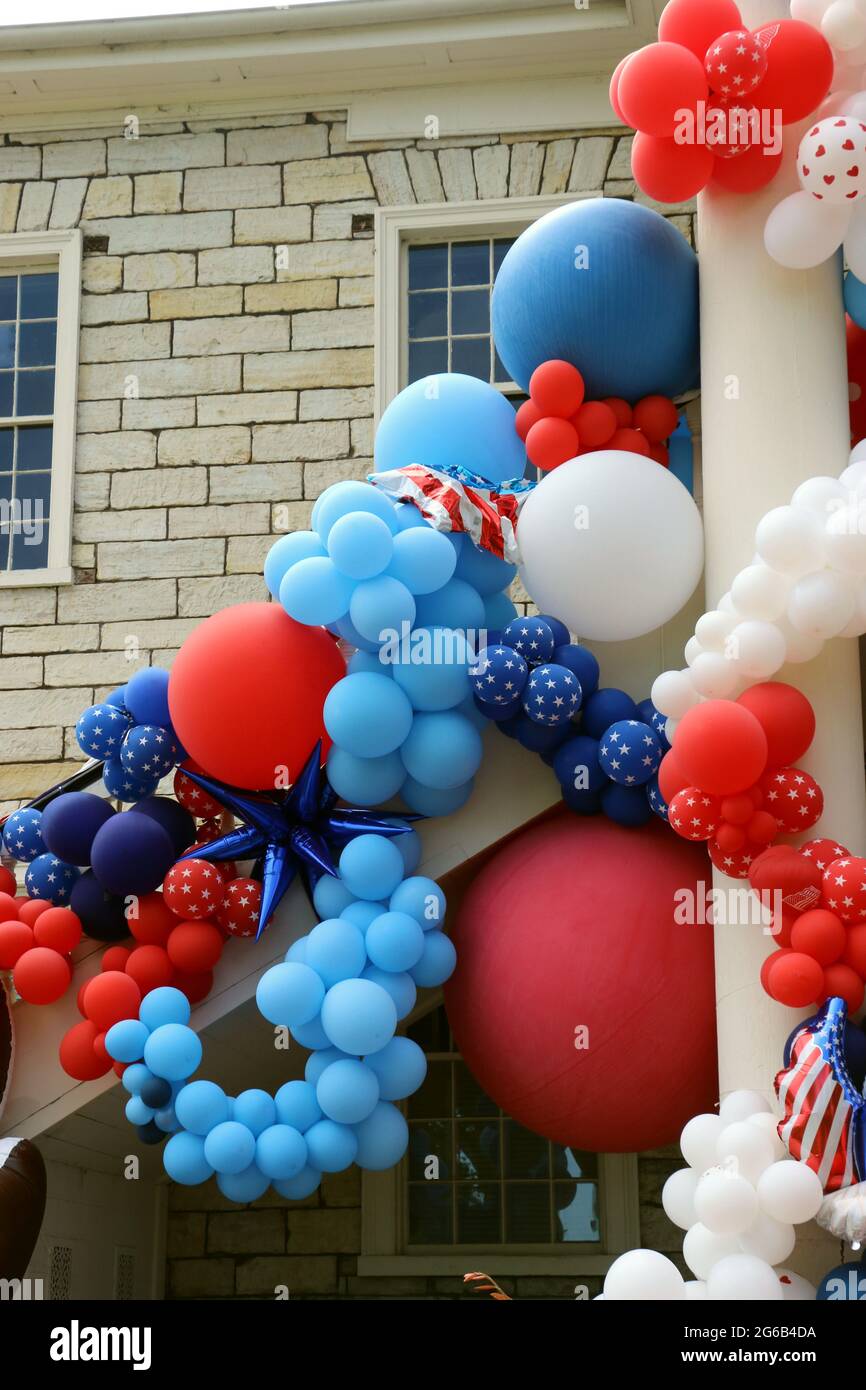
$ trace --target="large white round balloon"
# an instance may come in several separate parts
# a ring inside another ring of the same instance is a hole
[[[772,209],[765,224],[764,239],[767,252],[777,263],[789,269],[807,269],[819,265],[835,253],[845,237],[852,217],[851,204],[832,206],[815,199],[811,193],[801,189],[782,200]]]
[[[605,1278],[603,1293],[606,1301],[639,1301],[682,1300],[684,1296],[684,1281],[680,1272],[670,1259],[655,1251],[646,1249],[635,1249],[618,1257],[610,1267]]]
[[[706,1279],[716,1262],[729,1255],[740,1252],[738,1236],[717,1234],[711,1231],[702,1223],[698,1222],[686,1233],[683,1243],[683,1259],[698,1279]]]
[[[707,1296],[710,1301],[782,1301],[783,1297],[781,1286],[775,1272],[767,1262],[752,1255],[740,1253],[730,1255],[720,1260],[714,1265],[707,1278]]]
[[[743,1251],[766,1261],[772,1265],[778,1264],[787,1259],[792,1252],[796,1243],[796,1233],[792,1224],[779,1222],[764,1214],[759,1214],[750,1227],[739,1235],[740,1246]]]
[[[680,1148],[687,1163],[700,1174],[705,1170],[717,1163],[716,1144],[723,1128],[723,1123],[719,1116],[712,1113],[705,1113],[696,1116],[687,1122],[680,1136]]]
[[[775,1162],[760,1175],[757,1186],[757,1194],[762,1211],[777,1222],[800,1224],[815,1217],[823,1200],[823,1190],[817,1174],[805,1164],[791,1159]]]
[[[521,511],[517,532],[522,556],[521,578],[527,591],[542,611],[555,613],[577,636],[603,641],[618,641],[640,636],[660,627],[684,606],[700,580],[703,560],[703,531],[699,512],[689,492],[668,470],[638,454],[603,449],[567,462],[551,471],[530,494]]]
[[[729,1172],[722,1168],[711,1168],[699,1179],[694,1199],[694,1207],[698,1220],[716,1234],[737,1235],[746,1230],[754,1221],[758,1213],[758,1202],[756,1192],[751,1182],[738,1174]]]
[[[662,1203],[664,1211],[672,1222],[683,1230],[688,1230],[697,1220],[694,1203],[695,1193],[700,1177],[698,1172],[690,1167],[675,1171],[666,1181],[662,1190]]]
[[[850,0],[832,0],[824,15],[820,25],[821,31],[831,46],[844,52],[854,50],[866,40],[866,15]]]

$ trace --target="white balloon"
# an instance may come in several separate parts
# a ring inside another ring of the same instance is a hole
[[[679,719],[700,700],[692,683],[690,671],[667,671],[660,674],[652,684],[650,696],[652,702],[661,713]]]
[[[810,637],[795,630],[785,616],[777,621],[777,626],[785,639],[786,645],[786,662],[793,664],[798,664],[810,661],[820,654],[824,644],[823,639]]]
[[[661,1301],[682,1300],[684,1296],[684,1279],[671,1260],[656,1251],[644,1249],[636,1249],[619,1256],[610,1267],[605,1278],[603,1290],[606,1301]]]
[[[730,592],[726,592],[719,600],[717,604],[717,610],[727,614],[737,616],[737,611],[732,599]]]
[[[696,657],[691,666],[691,677],[694,688],[704,698],[721,699],[729,697],[737,683],[738,677],[737,669],[733,661],[716,651],[705,651]]]
[[[719,1163],[730,1163],[735,1170],[755,1184],[760,1175],[773,1161],[773,1147],[769,1138],[745,1119],[724,1125],[716,1140],[716,1158]]]
[[[807,509],[791,506],[782,506],[773,509],[762,518],[756,529],[756,547],[764,562],[773,569],[796,578],[813,572],[823,566],[825,554],[824,532],[821,520]]]
[[[695,1116],[687,1122],[680,1136],[680,1148],[687,1163],[700,1174],[717,1163],[716,1144],[724,1126],[719,1116],[712,1113],[706,1113]]]
[[[790,10],[792,18],[805,22],[815,27],[819,27],[830,0],[791,0]]]
[[[752,1225],[738,1237],[742,1250],[746,1253],[756,1256],[772,1265],[780,1263],[789,1257],[796,1243],[796,1233],[792,1224],[779,1222],[760,1212]]]
[[[817,266],[834,254],[845,238],[852,220],[851,205],[834,206],[817,201],[810,192],[800,189],[783,200],[774,207],[767,218],[764,231],[765,248],[773,260],[789,269],[805,269]]]
[[[803,1277],[791,1270],[784,1268],[777,1268],[776,1271],[782,1290],[783,1301],[815,1301],[817,1296],[816,1287]],[[688,1291],[685,1295],[688,1299]],[[688,1290],[688,1283],[685,1289]]]
[[[823,1189],[817,1174],[805,1164],[791,1159],[787,1159],[774,1163],[761,1174],[757,1186],[758,1198],[762,1212],[779,1222],[798,1224],[814,1219],[823,1201]]]
[[[792,505],[803,507],[815,512],[825,522],[831,514],[835,505],[847,499],[847,492],[842,480],[828,476],[817,475],[807,480],[798,486],[792,497]]]
[[[718,1167],[709,1169],[699,1180],[694,1199],[694,1207],[698,1220],[716,1234],[737,1235],[746,1230],[754,1221],[758,1213],[758,1200],[754,1186],[743,1176]]]
[[[730,649],[735,660],[738,673],[755,680],[762,680],[774,674],[784,664],[786,652],[785,640],[775,623],[750,620],[736,625],[730,637]]]
[[[762,563],[746,566],[734,579],[731,590],[732,598],[739,612],[746,618],[772,622],[785,612],[792,581],[789,576],[784,575]]]
[[[837,635],[853,617],[855,606],[853,595],[838,575],[825,568],[798,580],[792,590],[788,606],[787,617],[793,627],[808,637],[827,639]]]
[[[814,125],[810,124],[799,145],[796,167],[801,186],[814,199],[825,218],[832,209],[842,208],[849,215],[854,202],[866,192],[866,166],[853,153],[857,139],[860,134],[859,121],[852,117],[833,115],[823,117]]]
[[[695,626],[695,635],[706,651],[715,652],[724,652],[726,638],[737,623],[734,615],[717,609],[708,611],[699,618]]]
[[[758,1126],[770,1139],[773,1146],[774,1158],[778,1160],[784,1157],[787,1152],[784,1144],[778,1134],[778,1119],[772,1112],[762,1112],[748,1116],[748,1123]]]
[[[848,574],[861,576],[866,575],[866,500],[859,500],[836,508],[826,522],[825,530],[827,561],[832,569]]]
[[[669,1219],[677,1226],[687,1231],[697,1220],[693,1199],[701,1175],[691,1167],[677,1170],[669,1176],[662,1189],[662,1206]]]
[[[648,633],[663,625],[683,607],[700,581],[703,563],[703,527],[694,498],[672,473],[644,457],[624,451],[601,450],[563,464],[546,475],[526,500],[519,519],[523,585],[542,611],[552,612],[583,638],[610,641],[624,640]]]
[[[716,1234],[698,1221],[686,1234],[683,1243],[683,1258],[686,1264],[699,1279],[706,1280],[715,1264],[721,1260],[740,1251],[739,1240],[737,1236]]]
[[[705,1280],[691,1280],[685,1282],[684,1291],[684,1296],[686,1301],[706,1301],[707,1297],[707,1286]]]
[[[855,49],[866,40],[866,19],[850,0],[833,0],[826,12],[820,26],[823,35],[831,46],[844,52]]]
[[[719,1261],[711,1271],[707,1280],[707,1296],[709,1300],[728,1301],[782,1301],[782,1291],[776,1273],[767,1262],[748,1254],[732,1254]]]
[[[691,667],[695,659],[703,653],[703,648],[700,642],[696,637],[691,637],[687,642],[684,651],[685,658],[688,666]]]
[[[756,1115],[772,1113],[770,1105],[763,1095],[753,1090],[741,1089],[730,1093],[722,1099],[719,1112],[721,1120],[725,1126],[744,1120]]]
[[[673,744],[677,728],[681,720],[670,717],[665,721],[665,736],[669,744]]]
[[[844,253],[849,268],[858,279],[866,281],[866,206],[861,199],[854,207],[850,225],[844,239]]]

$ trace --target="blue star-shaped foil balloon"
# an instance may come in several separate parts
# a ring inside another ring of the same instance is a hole
[[[290,791],[280,796],[263,796],[240,790],[184,768],[184,774],[215,797],[244,824],[210,842],[190,848],[181,858],[202,858],[217,862],[252,858],[261,859],[262,894],[256,940],[259,936],[300,869],[308,881],[324,873],[338,877],[329,843],[342,846],[360,833],[375,833],[391,838],[408,832],[418,816],[384,817],[354,808],[337,808],[338,796],[323,774],[319,741]]]

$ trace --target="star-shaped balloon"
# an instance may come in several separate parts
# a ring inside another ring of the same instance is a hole
[[[210,793],[244,824],[214,840],[187,850],[181,859],[200,858],[218,862],[252,858],[261,859],[262,895],[256,937],[257,940],[300,869],[308,883],[325,873],[337,878],[338,872],[331,853],[331,843],[341,848],[359,833],[375,833],[391,838],[409,832],[418,816],[385,817],[355,808],[337,808],[338,796],[328,782],[321,766],[321,745],[319,741],[292,788],[282,796],[256,795],[227,785],[209,777],[184,768],[184,775]]]

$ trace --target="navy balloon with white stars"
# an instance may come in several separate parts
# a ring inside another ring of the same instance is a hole
[[[6,822],[3,831],[3,843],[6,850],[18,860],[22,862],[31,862],[47,850],[41,832],[41,811],[30,808],[24,808],[13,813]]]
[[[523,693],[529,678],[529,668],[524,658],[509,645],[487,646],[479,654],[470,674],[476,698],[485,706],[511,706]]]
[[[536,723],[550,727],[556,727],[567,723],[580,709],[582,694],[580,683],[572,671],[566,667],[552,663],[536,667],[532,672],[523,697],[523,707],[528,716]]]
[[[120,751],[120,759],[123,766],[138,783],[146,784],[155,778],[159,780],[170,772],[176,763],[178,751],[171,734],[163,727],[152,725],[137,725],[129,730]]]
[[[107,759],[118,756],[122,741],[132,723],[130,716],[114,704],[103,702],[87,708],[78,719],[76,726],[76,738],[80,747],[90,758]]]
[[[658,769],[662,758],[662,749],[657,734],[648,724],[633,720],[622,720],[610,726],[601,739],[599,754],[600,764],[612,781],[627,787],[637,787],[649,782]]]
[[[25,873],[25,886],[30,897],[49,900],[56,906],[68,905],[71,891],[80,875],[80,870],[49,853],[42,853],[30,863]]]
[[[530,666],[551,661],[556,643],[554,631],[546,619],[538,617],[514,618],[504,629],[502,635],[503,644],[511,647],[522,655]]]

